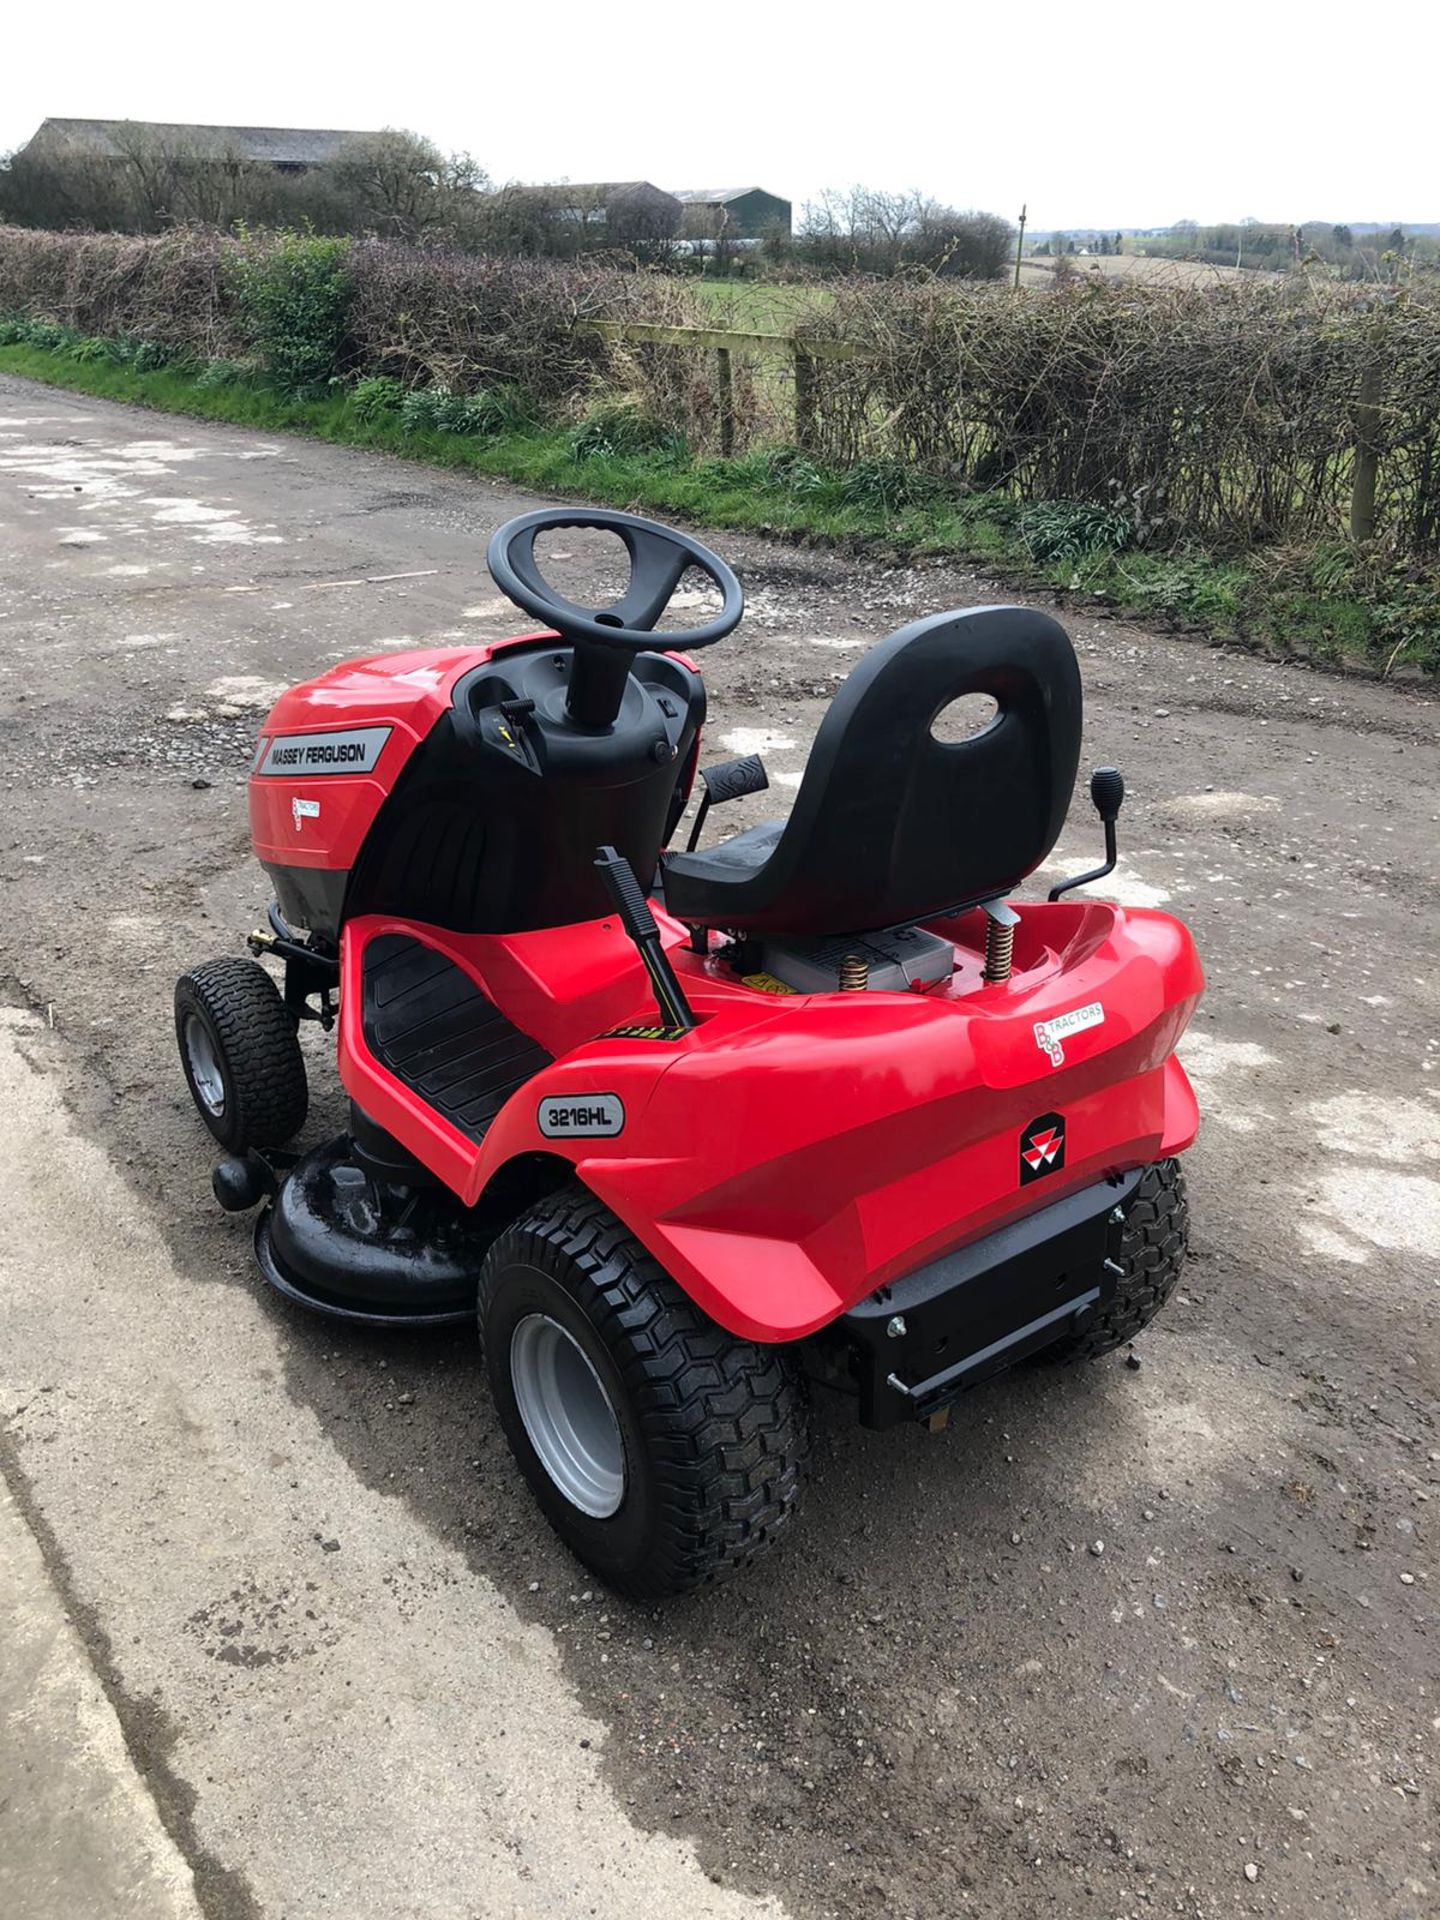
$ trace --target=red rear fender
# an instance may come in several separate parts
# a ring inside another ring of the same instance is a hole
[[[1081,1185],[1184,1149],[1199,1123],[1193,1094],[1173,1051],[1204,985],[1189,932],[1167,916],[1078,903],[1025,908],[1024,968],[1009,985],[977,988],[972,956],[947,991],[773,996],[752,991],[681,946],[681,928],[663,921],[666,939],[701,1023],[679,1041],[604,1033],[609,1027],[654,1020],[643,969],[612,921],[511,937],[462,937],[411,927],[466,968],[509,1018],[557,1057],[511,1098],[479,1143],[455,1131],[369,1055],[360,1019],[360,955],[367,939],[395,925],[379,919],[351,923],[344,938],[340,1062],[352,1096],[470,1204],[512,1157],[539,1152],[562,1156],[715,1320],[743,1336],[786,1341],[816,1330],[880,1285]],[[597,1104],[603,1094],[617,1103],[624,1121],[610,1133],[556,1137],[540,1124],[548,1099]],[[1047,1114],[1062,1118],[1066,1151],[1046,1177],[1021,1181],[1021,1132]]]

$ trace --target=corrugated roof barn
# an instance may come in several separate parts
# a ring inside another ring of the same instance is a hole
[[[792,206],[790,201],[758,187],[675,190],[675,197],[684,207],[701,210],[719,218],[723,213],[733,237],[758,239],[778,227],[788,234],[791,230]]]

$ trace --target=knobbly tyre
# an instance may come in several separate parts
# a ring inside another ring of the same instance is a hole
[[[552,509],[512,519],[490,542],[493,579],[542,628],[499,643],[383,655],[344,664],[283,695],[266,721],[248,782],[254,847],[277,898],[247,957],[218,958],[182,976],[174,1000],[182,1066],[201,1117],[225,1151],[213,1184],[227,1209],[259,1208],[254,1241],[262,1274],[289,1299],[340,1319],[412,1329],[477,1315],[497,1411],[520,1469],[558,1534],[605,1581],[635,1598],[673,1594],[731,1573],[770,1547],[790,1523],[800,1494],[810,1380],[845,1389],[870,1427],[938,1416],[961,1390],[1026,1356],[1098,1356],[1139,1333],[1173,1290],[1186,1248],[1186,1198],[1177,1157],[1196,1137],[1197,1103],[1174,1050],[1204,986],[1191,936],[1174,918],[1073,895],[1112,868],[1123,783],[1112,768],[1092,777],[1107,863],[1036,902],[1010,899],[1056,844],[1073,795],[1081,735],[1080,673],[1066,632],[1043,612],[1003,606],[941,613],[906,626],[864,655],[825,713],[789,817],[700,846],[710,807],[767,785],[758,759],[698,768],[706,693],[691,656],[736,629],[744,597],[731,568],[688,535],[619,512]],[[535,538],[561,528],[617,534],[631,561],[624,596],[603,612],[571,604],[544,579]],[[297,1028],[308,1018],[335,1029],[349,1131],[297,1157],[309,1097]],[[679,636],[653,632],[688,569],[718,589],[720,611]],[[990,723],[961,741],[937,738],[936,718],[971,694],[994,701]],[[697,778],[703,794],[687,847],[671,845]]]

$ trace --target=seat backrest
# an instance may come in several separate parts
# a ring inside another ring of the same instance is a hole
[[[904,924],[1009,891],[1042,863],[1058,839],[1072,797],[1080,750],[1083,694],[1075,654],[1064,628],[1043,612],[1018,607],[989,607],[931,616],[898,631],[863,657],[839,690],[817,733],[791,815],[765,869],[767,900],[757,919],[744,915],[736,922],[804,935],[852,932]],[[999,710],[983,732],[951,743],[931,730],[947,706],[972,693],[991,696]]]

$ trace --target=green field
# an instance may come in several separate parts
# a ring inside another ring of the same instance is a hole
[[[715,324],[739,330],[788,334],[806,309],[824,306],[829,296],[819,287],[737,280],[686,279],[677,283],[711,310]]]

